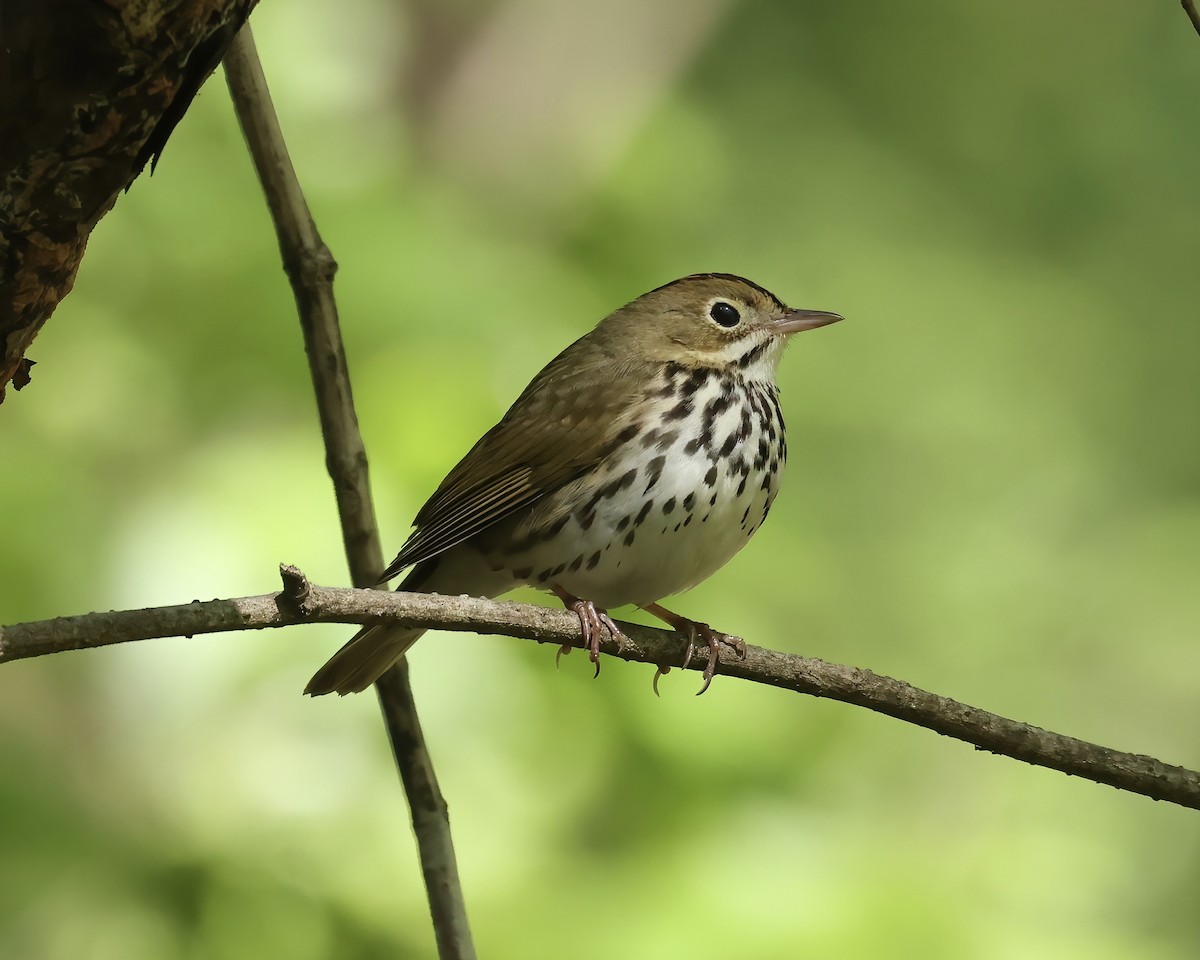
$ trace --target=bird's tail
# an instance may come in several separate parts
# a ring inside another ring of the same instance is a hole
[[[366,689],[393,665],[399,661],[413,644],[425,633],[425,629],[400,627],[393,624],[365,626],[334,654],[314,675],[303,692],[314,697],[336,692],[340,695],[360,692]]]
[[[388,624],[373,624],[362,628],[318,670],[304,690],[305,695],[318,696],[336,692],[340,695],[360,692],[366,689],[403,657],[410,647],[425,633],[424,629]],[[462,546],[418,563],[396,589],[405,591],[494,597],[512,587],[512,577],[487,565],[479,551]]]

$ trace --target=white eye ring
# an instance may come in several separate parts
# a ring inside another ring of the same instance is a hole
[[[737,326],[741,321],[741,313],[734,305],[724,300],[715,300],[709,308],[709,318],[718,325],[726,329],[731,329]]]

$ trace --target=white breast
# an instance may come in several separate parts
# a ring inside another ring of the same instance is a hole
[[[712,575],[741,549],[765,519],[776,494],[787,453],[775,384],[711,371],[688,371],[678,367],[667,370],[665,388],[646,402],[656,404],[644,421],[653,425],[629,439],[597,470],[546,498],[514,531],[502,556],[514,579],[543,587],[553,583],[602,607],[651,603],[686,590]]]

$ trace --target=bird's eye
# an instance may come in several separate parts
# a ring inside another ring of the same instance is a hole
[[[733,328],[740,322],[741,316],[736,307],[726,301],[716,301],[711,307],[709,313],[711,319],[719,325],[726,328]]]

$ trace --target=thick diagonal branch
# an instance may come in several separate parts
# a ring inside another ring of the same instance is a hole
[[[527,605],[459,597],[312,587],[297,571],[287,571],[284,593],[142,610],[91,614],[0,628],[0,662],[134,640],[316,622],[364,623],[389,618],[406,626],[492,633],[574,647],[583,645],[576,617],[568,612]],[[980,749],[1175,804],[1200,810],[1200,773],[1144,756],[1115,750],[1012,720],[865,670],[748,645],[744,659],[725,649],[721,653],[717,683],[722,675],[858,705],[972,744]],[[678,634],[632,624],[620,624],[629,641],[620,648],[606,637],[602,644],[603,652],[626,660],[679,667],[683,664],[684,646]]]

